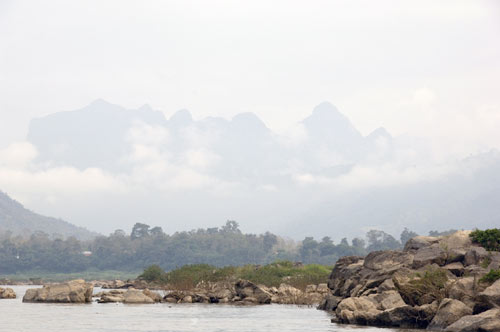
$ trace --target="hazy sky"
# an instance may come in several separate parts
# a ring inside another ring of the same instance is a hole
[[[324,100],[334,103],[365,134],[382,125],[392,133],[425,136],[437,142],[434,148],[463,154],[493,146],[500,147],[500,23],[500,6],[498,1],[247,1],[20,1],[1,0],[0,8],[0,148],[25,137],[29,119],[58,111],[77,109],[100,97],[132,109],[146,103],[170,116],[178,109],[188,108],[198,119],[212,114],[228,117],[243,111],[255,111],[273,130],[284,130],[309,114],[314,106]]]

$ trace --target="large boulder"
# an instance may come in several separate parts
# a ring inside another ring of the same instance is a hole
[[[448,289],[448,296],[449,298],[458,300],[470,306],[474,305],[473,304],[473,300],[475,296],[475,277],[464,277],[466,278],[461,278],[452,283]]]
[[[27,290],[23,298],[23,302],[43,302],[66,303],[87,303],[92,301],[93,286],[91,283],[87,283],[83,280],[74,280],[68,282],[57,284],[43,286],[43,288],[31,289]]]
[[[433,318],[437,309],[437,304],[435,301],[434,303],[421,306],[414,306],[406,305],[397,307],[383,311],[376,317],[372,325],[386,326],[389,327],[412,328],[425,328]]]
[[[425,236],[416,236],[407,241],[404,247],[403,251],[408,252],[415,251],[439,242],[439,238],[437,237]]]
[[[14,299],[16,298],[16,294],[12,288],[1,288],[0,286],[0,299]]]
[[[334,311],[337,307],[339,303],[343,300],[343,298],[329,294],[328,293],[318,307],[318,309],[323,310],[330,311]]]
[[[123,295],[123,303],[132,304],[148,304],[156,302],[149,296],[143,293],[143,291],[135,289],[128,289]]]
[[[363,267],[373,270],[382,270],[385,272],[389,273],[397,270],[404,266],[408,266],[412,264],[413,259],[413,255],[409,253],[400,251],[376,251],[368,254],[364,260]]]
[[[488,310],[496,307],[500,307],[500,279],[492,284],[483,291],[478,294],[475,299],[476,304],[474,310],[476,313]]]
[[[418,269],[423,267],[427,265],[436,264],[440,266],[445,265],[447,261],[448,255],[444,248],[438,243],[427,247],[422,248],[416,251],[413,261],[413,268]]]
[[[251,302],[256,302],[252,299],[256,299],[257,303],[262,304],[267,304],[271,303],[272,295],[267,289],[266,287],[261,285],[257,285],[249,281],[245,280],[239,280],[235,285],[235,289],[237,296],[244,300],[248,297],[248,298],[252,298]]]
[[[464,316],[446,328],[445,331],[450,332],[496,332],[500,331],[500,309],[492,309],[476,315],[470,315]]]
[[[464,264],[465,266],[476,265],[480,265],[483,260],[487,257],[489,256],[489,254],[487,250],[482,247],[474,246],[467,250],[464,256]]]
[[[366,297],[350,297],[341,301],[338,305],[335,312],[338,319],[340,323],[358,324],[363,325],[368,325],[375,320],[375,318],[381,311],[377,309],[377,307],[373,300]]]
[[[433,319],[429,324],[428,329],[433,330],[444,330],[444,329],[458,320],[462,317],[468,315],[472,315],[472,308],[460,301],[453,299],[445,298],[440,304],[436,314]]]

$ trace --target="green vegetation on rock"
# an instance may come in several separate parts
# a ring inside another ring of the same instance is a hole
[[[405,302],[413,306],[418,305],[429,304],[436,300],[442,300],[445,296],[445,286],[448,279],[445,271],[441,269],[429,269],[422,274],[418,273],[415,277],[406,283],[402,283],[395,279],[394,280],[395,285]]]
[[[492,269],[485,275],[480,279],[480,282],[483,282],[492,283],[499,279],[500,279],[500,269],[494,270],[496,269]]]
[[[481,230],[475,230],[470,234],[471,240],[475,243],[479,244],[487,250],[492,251],[500,251],[500,229],[494,228],[493,229]]]

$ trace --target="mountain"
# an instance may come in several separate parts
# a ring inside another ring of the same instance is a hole
[[[499,225],[500,205],[500,157],[495,151],[441,164],[434,161],[431,150],[425,141],[409,137],[393,137],[385,128],[377,128],[366,136],[362,135],[350,120],[331,103],[324,102],[313,108],[311,114],[297,124],[299,136],[275,134],[258,116],[251,112],[236,114],[233,118],[209,117],[196,120],[187,109],[180,110],[167,119],[163,113],[146,106],[132,110],[98,100],[81,109],[56,113],[31,121],[28,138],[38,152],[38,159],[30,168],[36,170],[38,179],[47,171],[63,166],[80,170],[95,168],[90,174],[98,173],[100,177],[92,183],[103,181],[102,191],[90,189],[72,196],[70,191],[59,194],[58,200],[66,204],[50,207],[59,215],[69,216],[77,225],[86,225],[91,219],[92,227],[102,232],[111,232],[118,228],[129,230],[136,221],[161,226],[168,232],[216,225],[225,220],[236,220],[250,232],[271,231],[296,238],[312,235],[318,237],[327,235],[333,238],[358,236],[370,229],[380,229],[396,235],[405,227],[424,233],[431,229],[469,228]],[[44,201],[34,201],[36,209],[47,211]],[[76,176],[86,177],[84,173],[75,172]]]
[[[93,238],[99,234],[91,232],[84,228],[75,226],[63,220],[48,217],[37,214],[25,208],[18,202],[9,197],[6,193],[0,192],[0,233],[11,232],[15,235],[27,236],[35,232],[40,231],[50,235],[56,234],[65,237],[73,236],[81,240],[87,240]]]
[[[129,152],[129,146],[126,144],[130,129],[136,123],[165,125],[166,121],[163,113],[153,110],[147,105],[135,110],[129,110],[117,105],[112,104],[100,99],[79,110],[54,113],[42,118],[33,119],[30,123],[27,139],[36,146],[39,154],[39,161],[49,163],[54,166],[72,166],[81,169],[95,167],[117,171],[123,169],[120,158]]]

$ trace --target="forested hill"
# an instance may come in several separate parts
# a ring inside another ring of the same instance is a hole
[[[0,191],[0,233],[11,232],[13,236],[20,235],[24,236],[32,234],[36,232],[43,232],[50,235],[56,235],[64,237],[68,237],[73,236],[81,240],[86,240],[94,238],[97,234],[89,231],[85,228],[79,227],[60,219],[43,216],[26,209],[23,205],[9,197],[7,194]]]

